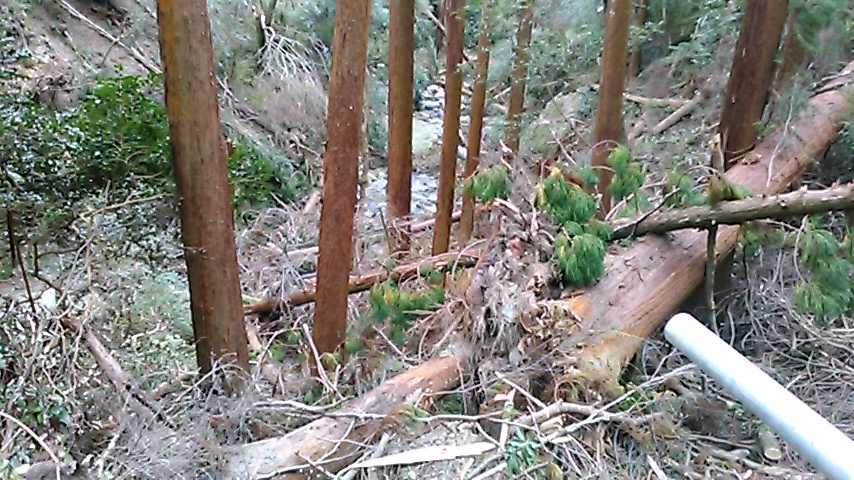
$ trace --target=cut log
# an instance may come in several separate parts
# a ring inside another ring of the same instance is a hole
[[[438,255],[399,266],[391,270],[385,270],[351,278],[349,284],[349,293],[356,293],[370,289],[374,285],[389,280],[401,280],[415,277],[425,268],[441,269],[448,266],[463,267],[472,267],[483,253],[485,242],[481,241],[468,247],[463,252],[451,252]],[[268,313],[279,307],[304,305],[315,301],[316,293],[315,287],[312,285],[303,289],[287,294],[281,298],[271,298],[244,306],[244,314],[261,313]]]
[[[567,360],[560,360],[567,386],[585,384],[599,385],[613,392],[618,391],[617,376],[641,344],[702,280],[705,255],[706,232],[699,230],[682,230],[671,234],[647,236],[607,262],[605,276],[594,286],[566,301],[565,308],[577,317],[578,325],[554,332],[554,337],[562,339],[557,348]],[[767,138],[726,173],[728,182],[746,187],[756,195],[772,195],[785,191],[803,172],[819,153],[826,149],[845,119],[854,109],[854,61],[828,86],[827,91],[813,97],[803,109],[787,131],[778,131]],[[717,240],[717,258],[729,253],[736,245],[740,227],[726,226],[719,229]]]
[[[725,225],[734,225],[757,219],[780,218],[813,214],[835,210],[845,210],[854,208],[854,182],[822,190],[799,190],[791,193],[752,197],[742,200],[723,202],[715,206],[703,205],[656,213],[637,220],[632,219],[620,222],[614,226],[611,239],[619,239],[651,233],[660,233],[689,228],[708,228],[714,224]]]
[[[262,479],[275,478],[291,480],[325,477],[322,472],[334,473],[358,460],[360,446],[370,442],[385,424],[394,424],[399,421],[390,417],[407,405],[413,405],[427,397],[431,397],[454,388],[459,384],[463,366],[469,357],[464,353],[458,353],[454,356],[436,358],[391,379],[358,398],[353,399],[333,416],[316,420],[286,435],[244,445],[225,453],[228,459],[222,478],[245,478]]]

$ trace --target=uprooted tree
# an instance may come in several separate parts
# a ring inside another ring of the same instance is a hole
[[[558,300],[572,321],[562,323],[541,348],[558,353],[556,364],[563,372],[555,382],[574,396],[583,388],[594,388],[611,397],[621,390],[618,381],[621,372],[641,344],[701,281],[706,254],[706,231],[689,229],[644,237],[609,260],[604,277],[595,285],[566,300]],[[471,352],[464,349],[432,360],[389,381],[347,404],[340,418],[322,418],[284,436],[246,445],[234,453],[228,467],[232,474],[251,472],[264,477],[280,475],[284,478],[306,478],[320,466],[327,472],[335,472],[353,461],[358,453],[355,445],[370,442],[382,426],[382,422],[403,405],[411,405],[438,391],[456,386]],[[832,82],[804,108],[788,130],[769,135],[756,149],[726,173],[726,180],[751,190],[757,196],[777,194],[787,189],[828,145],[845,119],[854,109],[853,64],[849,64],[844,75]],[[739,226],[726,226],[719,229],[717,240],[717,257],[724,256],[736,246]],[[840,195],[850,194],[850,187]]]

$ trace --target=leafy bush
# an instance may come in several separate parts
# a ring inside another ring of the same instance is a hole
[[[285,158],[265,155],[245,138],[239,141],[232,154],[228,159],[228,163],[235,207],[239,208],[243,206],[259,206],[271,204],[274,196],[284,201],[291,201],[295,199],[298,192],[307,187],[307,180],[303,172],[296,170],[293,165]]]
[[[537,186],[537,201],[538,207],[546,211],[558,225],[566,225],[570,223],[585,223],[591,219],[596,211],[596,204],[592,197],[586,193],[579,185],[572,183],[567,183],[561,171],[557,168],[553,168],[548,176],[542,183]]]
[[[608,189],[612,194],[615,201],[619,201],[636,193],[643,183],[643,176],[640,167],[637,163],[632,161],[632,156],[630,151],[626,146],[620,145],[610,153],[607,162],[614,170],[614,177]]]
[[[695,188],[693,179],[685,173],[673,170],[667,170],[665,173],[665,185],[663,193],[667,197],[665,203],[666,206],[682,207],[702,205],[706,201],[705,197],[699,189]]]

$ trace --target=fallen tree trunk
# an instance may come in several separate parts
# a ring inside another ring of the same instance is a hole
[[[275,478],[293,480],[311,478],[324,478],[327,473],[333,473],[355,462],[359,456],[359,449],[382,430],[383,425],[393,425],[402,420],[391,417],[402,414],[401,406],[417,404],[425,398],[454,388],[459,384],[463,366],[468,359],[468,353],[458,353],[454,356],[436,358],[383,383],[369,392],[351,401],[335,413],[335,417],[326,417],[312,422],[286,435],[239,446],[232,450],[223,452],[228,460],[221,478],[243,478],[264,479]]]
[[[599,385],[613,392],[618,390],[618,375],[643,342],[702,280],[704,267],[707,232],[700,230],[683,230],[665,235],[647,236],[630,247],[619,256],[608,260],[605,276],[597,284],[565,302],[565,308],[577,318],[577,324],[555,332],[554,336],[561,339],[558,348],[564,358],[557,361],[564,369],[563,386],[586,384]],[[787,131],[779,131],[769,136],[740,162],[726,173],[728,182],[746,187],[756,195],[773,195],[786,190],[835,136],[842,123],[854,109],[854,61],[822,93],[813,97],[803,109]],[[719,229],[717,237],[717,258],[725,256],[735,247],[740,229],[735,226],[726,226]]]
[[[385,270],[351,278],[349,282],[349,293],[356,293],[370,289],[374,285],[389,280],[402,280],[415,277],[425,268],[441,269],[448,266],[461,267],[472,267],[484,252],[485,241],[481,241],[460,252],[449,252],[399,266],[391,270]],[[316,290],[313,284],[303,289],[289,293],[280,298],[270,298],[244,306],[244,314],[261,313],[268,313],[279,307],[292,307],[314,302],[316,297]]]
[[[654,233],[660,233],[689,228],[707,228],[715,224],[724,225],[740,224],[751,220],[771,218],[781,218],[819,213],[834,210],[854,209],[854,182],[822,190],[800,190],[786,194],[758,196],[740,200],[723,202],[715,206],[705,205],[655,213],[639,220],[630,220],[615,226],[611,238],[617,239]]]
[[[701,281],[705,257],[706,231],[684,230],[663,236],[650,236],[640,240],[617,257],[609,259],[605,277],[597,284],[565,302],[567,310],[579,321],[572,327],[554,332],[554,336],[563,339],[556,349],[564,356],[565,378],[577,385],[585,383],[616,390],[618,375],[640,345]],[[224,478],[270,478],[299,479],[328,475],[355,461],[360,445],[367,443],[381,430],[384,418],[393,416],[400,406],[417,402],[416,392],[429,393],[447,390],[457,385],[462,367],[469,357],[466,352],[452,356],[434,359],[391,380],[349,403],[332,417],[322,418],[283,436],[246,445],[225,451]],[[842,121],[854,108],[853,72],[835,81],[837,88],[814,97],[792,125],[791,132],[781,132],[769,137],[739,164],[727,172],[727,179],[760,195],[771,195],[784,191],[828,144],[835,135]],[[727,226],[719,229],[717,257],[725,256],[736,244],[739,228]],[[854,62],[847,68],[854,72]]]

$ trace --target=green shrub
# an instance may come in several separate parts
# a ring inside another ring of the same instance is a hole
[[[604,223],[593,217],[596,211],[595,201],[579,185],[567,183],[559,169],[555,168],[545,180],[537,188],[537,206],[547,212],[554,221],[562,227],[562,231],[555,237],[553,263],[564,281],[572,285],[583,286],[595,283],[604,273],[604,259],[606,251],[605,241],[610,238],[610,228]]]
[[[4,188],[0,189],[0,201],[25,214],[24,225],[31,225],[37,216],[43,220],[69,215],[71,208],[96,208],[136,198],[174,191],[169,131],[165,108],[161,101],[162,81],[159,75],[140,76],[120,75],[99,79],[78,105],[62,111],[56,111],[34,102],[30,96],[0,94],[0,155],[5,161]],[[261,206],[273,204],[275,195],[285,201],[293,199],[306,180],[287,159],[265,155],[243,138],[229,161],[235,206]]]
[[[508,171],[505,167],[500,165],[487,168],[468,179],[464,183],[464,192],[473,197],[479,202],[486,203],[498,198],[506,199],[509,195]]]

